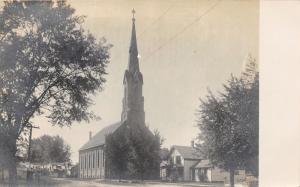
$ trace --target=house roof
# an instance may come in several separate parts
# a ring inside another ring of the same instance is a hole
[[[163,161],[160,163],[160,167],[164,167],[168,166],[168,162],[167,161]]]
[[[194,148],[193,147],[185,146],[178,146],[176,145],[172,147],[172,149],[176,149],[184,159],[202,159],[202,157],[201,153]]]
[[[202,160],[197,163],[192,167],[194,168],[208,168],[212,167],[212,165],[210,161],[206,159],[207,160]]]
[[[106,127],[105,127],[92,137],[87,143],[82,146],[79,150],[80,151],[95,147],[105,144],[105,136],[112,133],[121,126],[122,123],[121,122],[117,122],[117,123],[112,124]]]

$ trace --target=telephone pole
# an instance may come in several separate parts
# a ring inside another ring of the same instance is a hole
[[[39,129],[39,127],[36,127],[31,124],[28,126],[30,129],[29,137],[28,152],[28,159],[27,159],[30,164],[31,161],[31,148],[32,134],[32,129],[34,128]]]

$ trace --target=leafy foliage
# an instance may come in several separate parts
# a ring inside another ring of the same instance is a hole
[[[105,80],[104,76],[106,73],[105,69],[109,61],[109,49],[111,46],[103,38],[99,42],[90,34],[81,27],[85,17],[74,15],[75,10],[64,1],[5,1],[0,14],[0,119],[1,154],[9,154],[8,158],[14,158],[17,148],[16,140],[20,139],[22,133],[30,126],[31,120],[34,116],[45,113],[49,120],[52,124],[61,126],[70,125],[74,121],[88,120],[96,117],[89,107],[92,103],[90,96],[103,88]],[[12,159],[12,165],[16,165]]]
[[[256,64],[254,59],[250,58],[246,69],[241,78],[232,77],[224,87],[224,92],[217,97],[210,92],[206,99],[201,101],[200,109],[198,115],[199,119],[198,123],[201,133],[199,134],[200,148],[214,164],[222,167],[228,170],[233,170],[239,168],[245,168],[250,171],[255,175],[258,175],[258,159],[259,111],[259,80],[258,73],[256,69]]]
[[[130,155],[130,145],[128,137],[128,133],[127,128],[121,128],[123,129],[119,129],[115,132],[113,134],[107,135],[106,139],[105,150],[106,165],[108,169],[109,167],[110,176],[117,175],[118,179],[122,179],[126,173],[128,167],[128,163]]]
[[[31,162],[42,163],[49,163],[58,162],[60,163],[65,162],[69,162],[71,153],[70,151],[70,147],[61,137],[57,136],[54,136],[44,135],[40,137],[32,140],[31,145],[32,145],[31,152]]]
[[[107,137],[106,142],[106,159],[109,165],[108,166],[110,170],[110,177],[114,178],[114,174],[118,174],[117,175],[120,180],[122,177],[127,178],[138,178],[142,180],[147,179],[157,179],[159,176],[160,150],[162,139],[157,130],[153,136],[152,132],[145,126],[133,125],[129,125],[125,123],[115,132]]]
[[[159,172],[160,154],[160,150],[161,140],[157,130],[155,136],[154,137],[150,130],[146,127],[137,127],[131,130],[130,133],[130,140],[132,149],[131,152],[131,160],[130,164],[131,168],[131,171],[142,180],[147,177],[149,179],[159,177],[157,176],[156,176]]]

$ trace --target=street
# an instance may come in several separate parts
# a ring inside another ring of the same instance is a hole
[[[122,187],[137,186],[157,187],[222,187],[225,185],[221,184],[209,184],[189,183],[172,183],[152,182],[139,183],[113,182],[106,182],[98,180],[84,180],[70,179],[66,179],[59,178],[55,179],[54,180],[58,182],[58,187],[70,187],[68,186],[77,187],[116,187],[114,186]]]
[[[224,187],[224,185],[219,183],[215,183],[203,184],[193,182],[183,183],[176,183],[154,182],[135,183],[123,182],[105,182],[107,181],[88,179],[90,180],[82,180],[71,178],[45,178],[38,181],[40,182],[34,181],[34,182],[30,184],[26,184],[23,182],[19,182],[19,187],[117,187],[137,187],[141,186],[152,187]],[[6,184],[0,184],[1,187],[8,187],[8,185]]]

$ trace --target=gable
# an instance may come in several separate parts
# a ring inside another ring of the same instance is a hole
[[[200,152],[195,149],[196,148],[185,146],[176,146],[176,145],[172,147],[170,154],[171,154],[175,151],[176,151],[185,159],[195,160],[199,160],[203,158],[203,157]]]

